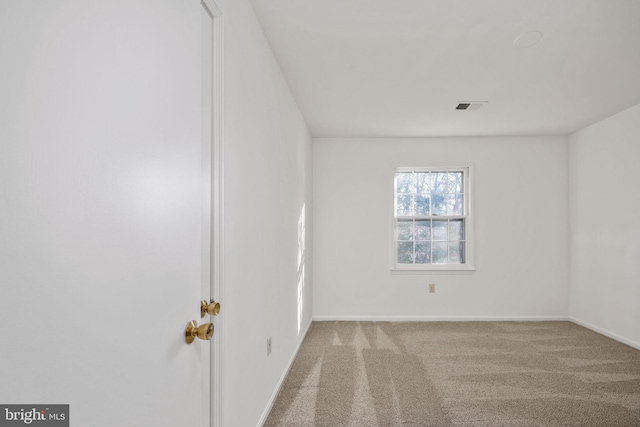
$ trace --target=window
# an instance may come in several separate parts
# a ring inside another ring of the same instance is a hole
[[[464,270],[473,269],[472,254],[470,204],[470,167],[457,167],[455,168],[397,168],[395,175],[394,216],[394,251],[395,269],[406,270]]]

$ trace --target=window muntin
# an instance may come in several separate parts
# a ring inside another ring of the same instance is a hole
[[[469,209],[469,167],[462,168],[400,168],[396,170],[394,204],[394,247],[396,268],[415,268],[422,269],[463,267],[467,264]]]

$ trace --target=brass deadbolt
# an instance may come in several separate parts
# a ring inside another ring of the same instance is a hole
[[[185,339],[188,344],[192,343],[196,337],[202,340],[211,340],[213,336],[214,332],[214,327],[212,323],[205,323],[199,326],[198,326],[196,321],[192,319],[187,325],[185,329]]]
[[[201,303],[201,318],[206,317],[204,316],[208,314],[212,316],[217,316],[220,312],[221,307],[219,303],[212,300],[208,303],[206,300],[202,300]]]

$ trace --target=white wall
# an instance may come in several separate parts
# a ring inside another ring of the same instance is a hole
[[[567,318],[569,313],[568,258],[568,147],[567,137],[479,137],[475,138],[356,139],[314,139],[314,318]],[[394,165],[429,165],[433,163],[468,163],[475,167],[475,250],[477,271],[472,273],[399,275],[390,273],[391,217],[393,210],[393,181]],[[436,293],[428,294],[428,283],[436,283]]]
[[[225,31],[225,210],[224,293],[223,310],[224,321],[223,342],[222,415],[224,426],[254,426],[259,422],[311,319],[311,278],[310,271],[311,249],[311,137],[251,7],[247,0],[227,0],[222,3]],[[272,336],[273,350],[271,356],[266,356],[266,338]]]
[[[570,135],[570,181],[571,203],[570,217],[571,231],[570,246],[571,256],[570,269],[571,299],[570,312],[572,319],[640,348],[640,222],[638,218],[640,205],[640,104]]]

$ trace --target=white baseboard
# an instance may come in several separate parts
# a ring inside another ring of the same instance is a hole
[[[602,328],[596,326],[580,319],[571,316],[570,320],[575,323],[588,329],[606,336],[622,343],[630,346],[640,350],[640,342],[637,342],[614,333]]]
[[[314,319],[311,319],[305,328],[302,337],[299,341],[297,346],[277,384],[277,385],[261,417],[257,424],[257,427],[261,427],[265,423],[280,390],[298,353],[299,349],[307,334]]]
[[[571,319],[567,316],[314,316],[312,321],[366,321],[389,322],[426,322],[449,321],[568,321]]]

